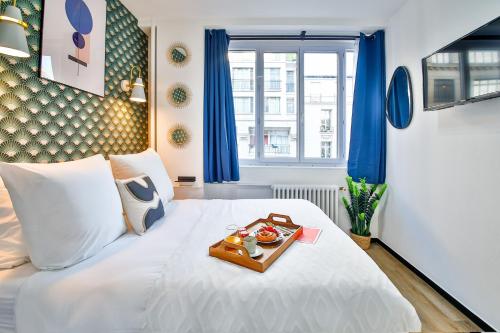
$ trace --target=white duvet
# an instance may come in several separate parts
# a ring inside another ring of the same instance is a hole
[[[66,333],[131,332],[247,332],[255,333],[276,332],[395,332],[420,331],[421,325],[415,310],[369,257],[360,249],[314,205],[302,200],[186,200],[171,203],[165,218],[142,237],[128,234],[108,246],[98,255],[66,270],[36,273],[22,285],[15,305],[17,333],[62,332]],[[264,273],[259,273],[208,256],[208,247],[229,233],[225,228],[229,224],[245,225],[260,217],[265,217],[271,212],[290,215],[296,224],[323,228],[322,234],[315,246],[296,242]]]

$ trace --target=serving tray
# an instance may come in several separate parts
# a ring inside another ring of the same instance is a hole
[[[242,245],[238,245],[222,240],[209,247],[209,255],[262,273],[275,261],[279,258],[284,251],[301,235],[303,230],[302,226],[294,224],[289,216],[275,213],[271,213],[266,219],[259,219],[250,224],[246,228],[250,233],[270,223],[276,226],[282,226],[292,231],[291,235],[285,236],[280,242],[273,244],[258,244],[263,250],[263,254],[255,258],[251,258],[246,248]],[[238,232],[234,232],[231,236],[236,236]],[[282,219],[283,221],[276,220],[276,218]]]

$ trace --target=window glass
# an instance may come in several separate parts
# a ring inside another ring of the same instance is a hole
[[[337,53],[304,53],[304,158],[317,158],[326,159],[337,158],[337,123],[338,57]],[[325,147],[329,147],[327,152]]]
[[[292,97],[287,97],[287,113],[289,114],[293,114],[297,111],[295,111],[296,107],[295,99]]]
[[[234,103],[235,113],[238,114],[246,114],[253,113],[254,111],[253,101],[253,97],[243,96],[245,97],[237,96],[239,97],[234,97]]]
[[[229,56],[231,68],[233,93],[237,131],[238,149],[239,159],[254,159],[256,155],[255,126],[256,126],[255,105],[255,75],[256,55],[256,51],[230,51]]]
[[[290,102],[296,99],[295,88],[292,92],[287,89],[289,76],[294,76],[297,69],[297,58],[296,53],[264,53],[264,158],[292,158],[297,156],[297,119],[295,111],[295,106]]]

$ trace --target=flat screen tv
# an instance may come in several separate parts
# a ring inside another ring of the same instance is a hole
[[[457,105],[493,98],[500,96],[500,16],[498,18],[488,23],[469,34],[445,47],[422,60],[424,88],[424,107],[426,111],[446,108]]]

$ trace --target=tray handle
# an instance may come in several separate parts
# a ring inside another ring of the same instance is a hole
[[[283,219],[287,222],[284,222],[288,224],[294,225],[294,224],[291,219],[288,215],[279,214],[275,213],[270,213],[267,219],[274,221],[280,222],[282,221],[279,221],[275,220],[275,217]]]
[[[230,253],[236,256],[243,257],[245,257],[249,259],[252,259],[249,254],[248,250],[243,246],[228,242],[224,240],[223,239],[219,247],[221,247],[225,250],[226,247],[229,248],[237,250],[239,250],[243,253],[240,255],[241,254],[225,251],[228,253]]]

